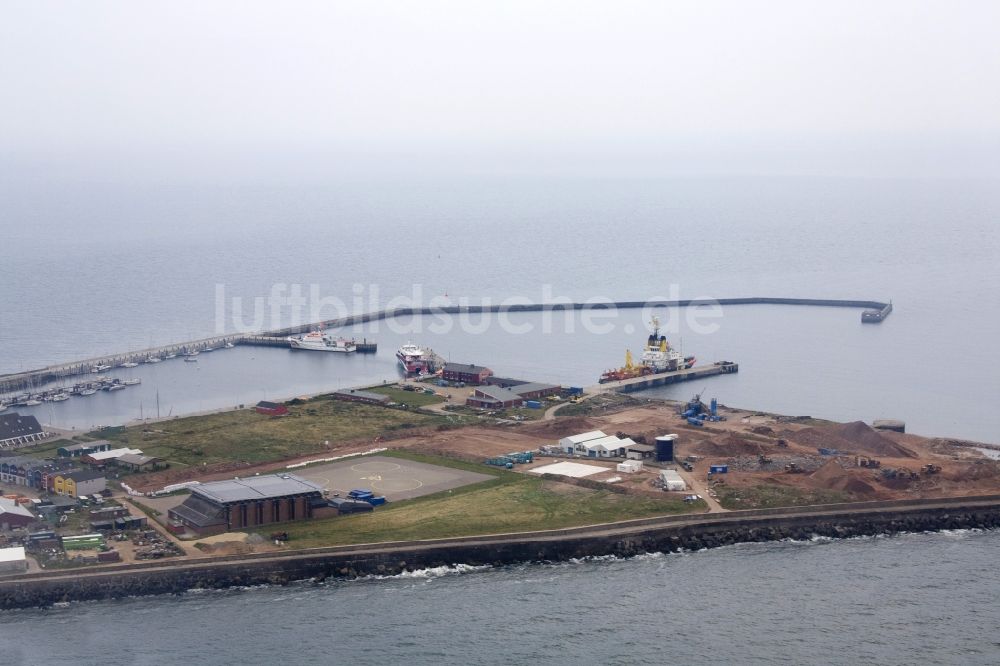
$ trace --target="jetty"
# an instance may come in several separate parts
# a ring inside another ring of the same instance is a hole
[[[285,346],[284,338],[320,329],[339,328],[398,317],[423,315],[551,312],[709,306],[782,305],[863,309],[862,321],[866,323],[881,323],[892,311],[892,304],[878,301],[860,300],[760,297],[737,298],[628,301],[464,305],[386,309],[267,331],[224,335],[167,345],[133,352],[113,354],[16,373],[0,375],[0,394],[23,391],[68,377],[98,372],[101,366],[119,367],[127,363],[142,363],[151,358],[162,358],[171,354],[180,355],[189,352],[205,352],[238,345]],[[364,353],[375,353],[376,344],[365,341],[358,351]]]
[[[624,393],[644,390],[649,388],[694,380],[722,374],[736,374],[739,370],[738,364],[730,361],[722,361],[707,366],[687,368],[669,372],[658,373],[603,383],[584,388],[586,394],[613,391]]]

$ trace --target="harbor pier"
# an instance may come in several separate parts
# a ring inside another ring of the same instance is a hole
[[[881,323],[892,311],[892,303],[863,300],[757,297],[737,298],[629,301],[469,305],[386,309],[267,331],[224,335],[173,344],[131,352],[114,354],[0,376],[0,395],[24,391],[68,377],[90,374],[101,366],[119,367],[126,363],[142,363],[151,358],[161,358],[173,354],[178,355],[191,351],[203,352],[243,344],[266,346],[285,346],[285,338],[319,329],[340,328],[397,317],[429,315],[572,311],[714,306],[771,305],[790,305],[863,309],[862,321],[866,323]],[[375,353],[377,346],[366,341],[357,348],[361,353]]]

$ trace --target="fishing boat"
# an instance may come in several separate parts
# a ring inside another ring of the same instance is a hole
[[[125,380],[121,383],[127,386],[137,385],[141,383],[141,378],[130,378]]]
[[[121,368],[133,368],[138,366],[139,364],[136,362],[128,361],[130,362],[125,362],[120,365]]]
[[[79,395],[82,396],[88,396],[96,394],[97,390],[93,388],[88,388],[81,391],[80,391]]]
[[[52,396],[51,399],[53,401],[59,402],[68,400],[70,396],[66,393],[60,393]]]

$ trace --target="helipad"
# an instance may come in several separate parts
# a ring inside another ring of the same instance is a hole
[[[609,471],[606,467],[569,462],[559,462],[552,464],[543,466],[528,470],[530,473],[539,474],[549,473],[572,477],[576,478],[580,478],[603,472]]]

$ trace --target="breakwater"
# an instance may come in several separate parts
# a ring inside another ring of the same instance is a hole
[[[650,552],[672,552],[724,546],[738,543],[810,538],[817,536],[840,538],[949,529],[994,529],[1000,527],[1000,496],[894,501],[676,516],[560,530],[427,541],[414,541],[314,549],[295,552],[223,557],[202,560],[105,566],[99,569],[23,574],[13,578],[0,578],[0,608],[40,607],[67,601],[108,599],[151,594],[180,593],[192,589],[215,589],[266,584],[280,584],[309,579],[317,581],[372,575],[393,575],[419,569],[460,564],[499,566],[525,562],[549,562],[608,555],[627,557]]]
[[[113,354],[16,373],[0,375],[0,394],[23,391],[68,377],[89,374],[101,366],[119,367],[126,363],[141,363],[150,358],[193,351],[221,350],[228,345],[253,344],[277,345],[281,338],[321,328],[338,328],[398,317],[410,316],[546,312],[712,306],[783,305],[848,308],[878,311],[882,314],[875,323],[880,322],[891,312],[891,304],[866,300],[747,297],[741,298],[626,301],[514,304],[497,304],[394,308],[352,315],[300,325],[248,334],[232,334],[173,344],[126,353]]]

